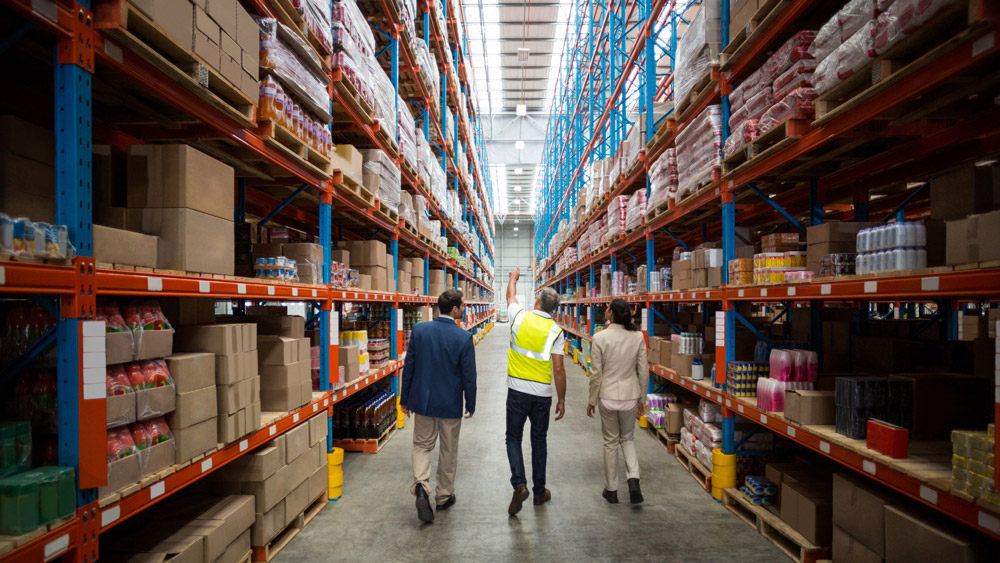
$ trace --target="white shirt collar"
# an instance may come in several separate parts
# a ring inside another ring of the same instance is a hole
[[[449,315],[445,314],[441,314],[438,318],[443,318],[448,320],[452,322],[457,324],[457,323],[454,318]]]
[[[550,314],[538,309],[533,309],[533,311],[532,312],[536,314],[545,318],[551,319],[552,317]]]

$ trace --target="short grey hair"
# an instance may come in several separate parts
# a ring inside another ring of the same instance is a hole
[[[555,290],[549,287],[547,287],[542,289],[539,295],[539,301],[541,310],[547,313],[552,314],[560,304],[560,296]]]

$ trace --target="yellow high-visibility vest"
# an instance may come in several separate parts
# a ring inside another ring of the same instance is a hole
[[[553,320],[531,312],[521,310],[512,321],[511,337],[508,353],[508,375],[514,378],[546,384],[552,384],[552,370],[551,349],[562,330]]]

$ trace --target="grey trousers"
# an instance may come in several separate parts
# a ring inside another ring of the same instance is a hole
[[[621,454],[624,458],[627,479],[634,478],[638,479],[640,475],[638,461],[634,441],[637,407],[624,411],[607,410],[603,405],[598,405],[601,418],[604,444],[605,490],[616,491],[618,487],[618,475],[619,455]]]

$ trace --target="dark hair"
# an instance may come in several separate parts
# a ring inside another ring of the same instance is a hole
[[[620,298],[616,298],[610,303],[609,307],[614,317],[613,322],[624,326],[626,330],[633,331],[639,330],[633,321],[631,307],[626,301]]]
[[[439,309],[442,314],[450,314],[453,309],[461,306],[463,299],[463,294],[458,290],[448,290],[441,294],[438,299],[438,305]]]

